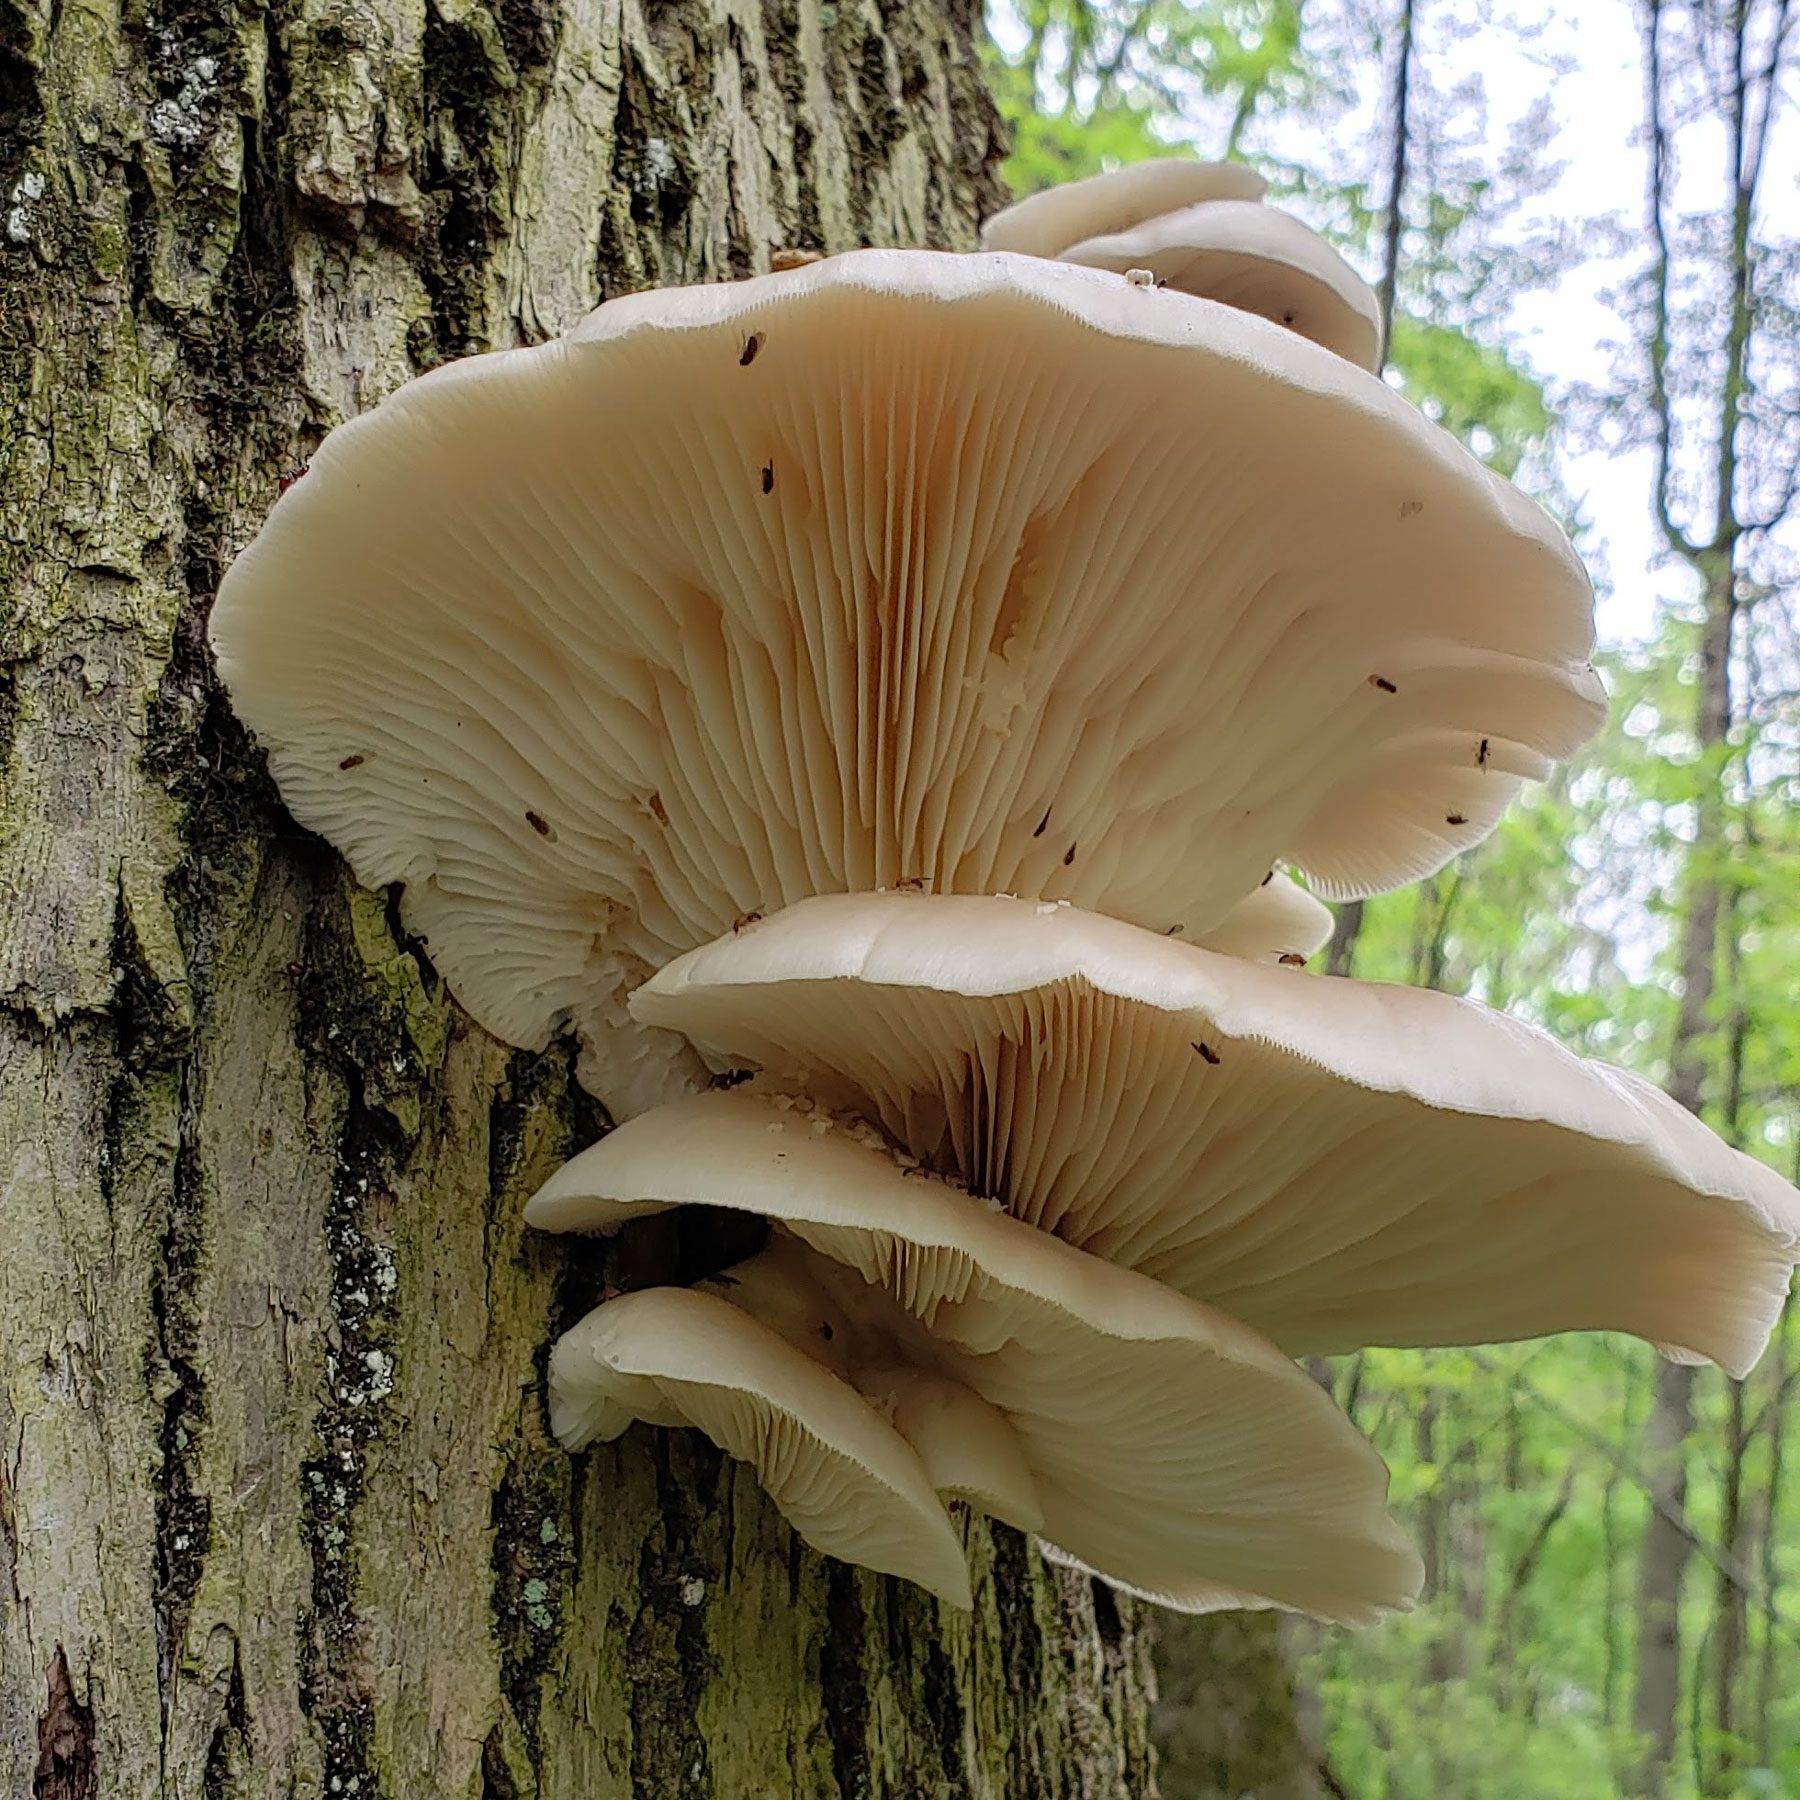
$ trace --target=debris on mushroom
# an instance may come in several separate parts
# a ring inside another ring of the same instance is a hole
[[[624,296],[552,344],[449,364],[333,432],[223,583],[210,628],[220,669],[296,817],[337,844],[366,883],[403,882],[402,910],[462,1004],[506,1041],[534,1048],[568,1028],[584,1043],[583,1079],[625,1114],[699,1076],[681,1044],[625,1029],[624,995],[672,956],[803,896],[922,881],[933,893],[1016,891],[1203,938],[1278,858],[1332,899],[1423,876],[1489,831],[1515,790],[1585,740],[1601,718],[1587,579],[1555,524],[1370,375],[1231,309],[1148,306],[1112,275],[1030,257],[866,250],[731,284]],[[1403,683],[1377,705],[1362,681],[1372,667]],[[1398,501],[1430,501],[1402,525]]]
[[[1371,372],[1380,369],[1383,354],[1381,312],[1376,294],[1328,242],[1296,218],[1263,201],[1260,181],[1254,193],[1233,192],[1240,165],[1177,162],[1136,167],[1189,173],[1189,191],[1171,175],[1146,176],[1137,190],[1115,187],[1127,170],[1056,188],[996,215],[984,229],[983,244],[994,249],[1028,249],[1035,255],[1124,274],[1128,280],[1218,302],[1269,319]],[[1078,205],[1085,187],[1097,190],[1091,208]],[[1193,170],[1220,176],[1211,192]],[[1418,509],[1403,501],[1402,517]]]
[[[778,1232],[770,1248],[733,1269],[722,1299],[885,1407],[946,1491],[959,1492],[1036,1531],[1102,1576],[1189,1610],[1272,1605],[1358,1625],[1411,1603],[1421,1563],[1385,1512],[1386,1469],[1308,1375],[1256,1333],[1215,1311],[988,1208],[942,1179],[911,1180],[879,1133],[801,1103],[742,1089],[678,1101],[626,1123],[558,1172],[550,1204],[531,1203],[528,1219],[562,1229],[608,1230],[654,1206],[702,1203],[765,1215]],[[920,1406],[959,1387],[969,1400]],[[578,1330],[600,1330],[610,1306]]]
[[[708,1056],[745,1062],[873,1120],[926,1164],[1002,1201],[1011,1215],[1240,1317],[1296,1356],[1376,1345],[1448,1345],[1518,1339],[1571,1329],[1616,1329],[1702,1356],[1741,1376],[1761,1353],[1800,1255],[1800,1194],[1644,1081],[1574,1055],[1533,1027],[1435,991],[1293,974],[1182,943],[1086,912],[976,896],[937,896],[903,907],[876,895],[809,899],[767,920],[753,940],[716,942],[669,965],[632,999],[638,1017],[683,1033]]]
[[[915,1452],[864,1398],[825,1367],[719,1296],[690,1289],[657,1288],[621,1295],[594,1309],[555,1345],[550,1368],[551,1420],[558,1437],[574,1450],[618,1437],[636,1419],[655,1425],[696,1426],[728,1454],[751,1465],[764,1488],[802,1537],[825,1554],[909,1579],[961,1609],[971,1605],[967,1565],[961,1544]]]

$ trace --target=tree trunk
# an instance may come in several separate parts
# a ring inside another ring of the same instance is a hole
[[[388,909],[285,818],[209,677],[202,622],[220,571],[324,430],[442,358],[554,334],[602,297],[651,283],[725,279],[766,266],[772,249],[876,241],[966,247],[994,194],[995,131],[965,0],[431,0],[239,0],[0,0],[0,1173],[7,1255],[0,1277],[1,1792],[44,1800],[302,1795],[427,1797],[1134,1796],[1149,1792],[1145,1644],[1132,1606],[1044,1569],[1017,1535],[970,1526],[979,1604],[972,1620],[800,1548],[751,1480],[693,1437],[642,1432],[573,1462],[546,1439],[542,1348],[590,1299],[601,1270],[519,1228],[523,1196],[601,1123],[572,1087],[566,1058],[514,1055],[468,1024]]]
[[[1174,1800],[1322,1800],[1329,1793],[1322,1749],[1314,1735],[1318,1723],[1302,1694],[1296,1670],[1296,1635],[1309,1629],[1301,1622],[1267,1613],[1230,1613],[1209,1617],[1162,1616],[1157,1622],[1159,1699],[1153,1713],[1158,1766],[1164,1791]]]

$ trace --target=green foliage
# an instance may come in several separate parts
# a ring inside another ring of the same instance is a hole
[[[1221,106],[1227,123],[1216,153],[1234,152],[1251,117],[1264,102],[1296,103],[1308,90],[1309,76],[1301,48],[1302,0],[1023,0],[996,6],[989,57],[991,85],[1013,133],[1013,153],[1003,171],[1016,194],[1169,152],[1198,101]]]

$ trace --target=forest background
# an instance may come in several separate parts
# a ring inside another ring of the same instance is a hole
[[[1541,1023],[1574,1048],[1643,1071],[1790,1178],[1800,1174],[1800,628],[1800,11],[1785,0],[1537,0],[1508,9],[1458,0],[992,0],[992,73],[1015,134],[1008,174],[1017,193],[1186,144],[1255,162],[1282,202],[1331,233],[1392,309],[1390,380],[1565,519],[1596,574],[1611,726],[1580,762],[1518,808],[1491,841],[1414,890],[1339,910],[1331,968],[1473,995]],[[1382,1800],[1800,1796],[1800,1342],[1791,1316],[1749,1382],[1661,1363],[1643,1347],[1605,1336],[1439,1354],[1371,1352],[1316,1371],[1382,1448],[1430,1573],[1415,1615],[1362,1637],[1289,1632],[1280,1645],[1310,1753],[1280,1791]],[[1206,1787],[1204,1719],[1184,1719],[1185,1661],[1213,1648],[1176,1630],[1162,1649],[1164,1788],[1173,1800]]]

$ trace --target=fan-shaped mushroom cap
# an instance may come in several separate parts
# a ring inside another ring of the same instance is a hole
[[[632,1120],[577,1157],[564,1172],[557,1218],[567,1228],[607,1229],[649,1202],[713,1204],[766,1215],[807,1249],[804,1272],[787,1277],[790,1294],[826,1293],[810,1330],[777,1302],[778,1325],[857,1381],[856,1366],[891,1367],[897,1353],[913,1366],[962,1383],[1011,1426],[1036,1489],[1044,1534],[1105,1576],[1189,1607],[1276,1605],[1359,1624],[1410,1601],[1421,1566],[1384,1511],[1386,1475],[1378,1457],[1302,1370],[1237,1321],[1073,1248],[900,1161],[872,1129],[844,1124],[814,1106],[740,1089],[683,1099]],[[726,1290],[735,1304],[758,1305],[755,1283]],[[580,1215],[566,1203],[578,1185],[590,1196]]]
[[[1276,322],[1367,370],[1379,370],[1382,359],[1381,309],[1372,289],[1321,236],[1289,214],[1260,202],[1227,200],[1197,205],[1146,219],[1127,228],[1073,243],[1057,253],[1061,260],[1120,273],[1143,267],[1178,292],[1213,300]]]
[[[867,251],[732,285],[637,294],[605,305],[565,340],[448,366],[335,432],[225,579],[210,626],[221,670],[297,818],[338,844],[364,882],[404,881],[403,911],[464,1005],[499,1037],[534,1048],[571,1023],[587,1046],[584,1077],[618,1113],[646,1104],[668,1085],[623,1021],[622,993],[671,956],[800,896],[923,881],[937,890],[1062,896],[1154,928],[1204,933],[1281,858],[1333,895],[1412,880],[1486,833],[1519,783],[1580,743],[1600,718],[1586,576],[1550,520],[1377,381],[1261,322],[1067,266],[1018,257]]]
[[[1054,259],[1076,242],[1127,229],[1153,217],[1206,202],[1259,200],[1268,184],[1246,164],[1173,157],[1139,162],[1096,176],[1042,190],[992,216],[983,227],[980,241],[985,249]]]
[[[1334,921],[1331,911],[1285,875],[1272,871],[1269,878],[1236,905],[1218,924],[1194,940],[1203,948],[1250,959],[1288,962],[1309,957],[1330,940]]]
[[[685,1289],[653,1289],[619,1297],[596,1308],[557,1342],[550,1364],[551,1420],[557,1436],[572,1449],[618,1436],[636,1418],[655,1425],[695,1426],[729,1455],[750,1464],[778,1507],[805,1540],[825,1554],[914,1581],[958,1608],[972,1605],[963,1548],[914,1451],[856,1390],[744,1312],[711,1294]]]
[[[1573,1055],[1532,1027],[1439,992],[1294,974],[1179,944],[1073,908],[977,897],[895,895],[816,898],[672,964],[632,1000],[641,1017],[687,1034],[708,1056],[762,1067],[874,1119],[916,1154],[1002,1200],[1014,1215],[1242,1317],[1292,1353],[1507,1340],[1570,1329],[1616,1329],[1699,1353],[1739,1375],[1754,1362],[1778,1313],[1800,1245],[1800,1195],[1639,1078]]]

